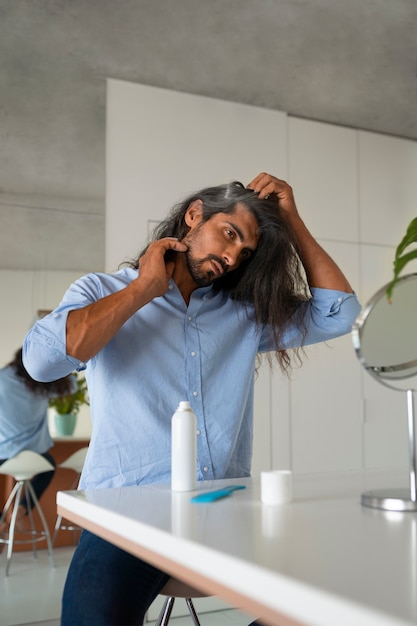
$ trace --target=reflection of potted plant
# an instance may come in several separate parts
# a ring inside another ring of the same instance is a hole
[[[73,374],[76,384],[76,388],[74,392],[68,395],[49,399],[49,407],[54,408],[56,412],[55,419],[56,430],[59,435],[71,435],[74,431],[78,414],[83,404],[89,405],[87,385],[84,377],[80,377],[77,373]]]
[[[411,245],[417,243],[417,217],[410,222],[407,228],[406,233],[398,246],[396,250],[394,261],[393,278],[386,289],[387,298],[391,301],[392,297],[392,293],[395,286],[399,279],[399,275],[406,265],[412,260],[417,258],[417,248],[413,248],[404,254],[404,251]]]

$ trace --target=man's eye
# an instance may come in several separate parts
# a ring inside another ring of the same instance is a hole
[[[251,251],[249,250],[243,250],[241,254],[242,259],[246,260],[247,259],[251,256]]]
[[[229,238],[233,239],[235,238],[235,234],[234,231],[230,230],[231,229],[226,229],[226,233]]]

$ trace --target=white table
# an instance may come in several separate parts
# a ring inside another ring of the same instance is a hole
[[[272,626],[302,624],[314,626],[393,626],[417,624],[417,513],[389,513],[360,506],[360,495],[363,490],[380,487],[406,486],[407,482],[381,475],[344,474],[295,479],[293,502],[280,506],[267,506],[260,503],[259,479],[217,481],[202,483],[198,491],[212,489],[227,484],[245,484],[247,488],[215,503],[197,504],[190,502],[190,493],[172,493],[168,485],[154,485],[58,493],[57,500],[59,513],[108,540],[210,594],[216,595]]]

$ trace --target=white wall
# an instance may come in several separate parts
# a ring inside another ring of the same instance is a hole
[[[173,204],[191,191],[237,178],[245,183],[261,170],[268,171],[288,180],[293,186],[299,210],[313,233],[343,268],[363,303],[390,278],[394,250],[417,207],[417,143],[390,137],[289,117],[284,113],[113,80],[108,80],[107,139],[106,267],[111,271],[124,259],[135,255],[145,242],[148,219],[160,220]],[[307,361],[287,382],[276,369],[272,374],[265,365],[256,384],[256,416],[254,474],[270,467],[292,467],[296,473],[357,469],[363,467],[407,467],[406,420],[401,394],[384,388],[363,373],[354,353],[349,335],[333,341],[309,348]]]

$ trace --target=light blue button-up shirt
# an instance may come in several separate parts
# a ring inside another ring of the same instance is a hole
[[[30,374],[38,380],[49,381],[85,367],[91,403],[92,437],[80,484],[81,489],[169,481],[171,464],[171,418],[181,400],[189,400],[198,420],[198,480],[249,476],[251,466],[253,421],[254,373],[257,353],[273,349],[270,330],[251,321],[245,309],[222,293],[215,293],[211,287],[195,289],[187,306],[175,283],[171,279],[167,292],[144,306],[131,317],[104,348],[85,365],[66,355],[65,332],[66,318],[69,311],[86,305],[127,286],[138,275],[136,270],[126,268],[114,274],[89,274],[72,284],[56,311],[37,322],[24,341],[24,363]],[[355,295],[326,289],[312,289],[312,299],[305,304],[304,316],[307,328],[306,344],[323,341],[349,332],[361,308]],[[285,336],[285,348],[300,346],[302,335],[297,327],[291,325]]]

